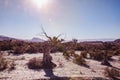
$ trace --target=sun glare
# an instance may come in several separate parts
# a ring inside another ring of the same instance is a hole
[[[48,4],[48,0],[32,0],[32,3],[38,7],[39,8],[41,8],[47,5]]]

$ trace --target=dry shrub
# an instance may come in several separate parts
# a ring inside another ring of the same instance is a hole
[[[30,53],[37,53],[39,51],[37,47],[35,46],[33,45],[35,44],[28,46],[25,52]]]
[[[66,50],[65,52],[64,50],[63,55],[65,58],[65,59],[69,60],[70,56],[68,52]]]
[[[62,52],[64,52],[65,48],[64,45],[61,44],[60,47],[59,45],[57,51]]]
[[[75,50],[70,50],[63,52],[63,54],[65,58],[65,59],[69,60],[69,58],[74,57],[75,54]]]
[[[11,50],[12,47],[11,42],[10,40],[7,41],[3,40],[5,41],[0,41],[0,48],[2,51]]]
[[[118,55],[119,57],[120,53],[120,49],[114,51],[114,55]]]
[[[117,79],[117,77],[120,77],[120,71],[117,69],[109,67],[107,67],[103,70],[105,70],[104,75],[105,73],[105,76],[113,79]]]
[[[12,53],[18,55],[19,54],[23,54],[24,52],[24,51],[23,47],[15,46],[14,45],[13,50],[14,52]]]
[[[81,54],[84,58],[87,58],[87,51],[82,51]]]
[[[73,62],[79,65],[86,65],[86,62],[83,56],[81,55],[75,54],[75,50],[70,50],[68,51],[67,51],[63,53],[64,57],[68,60],[71,58],[73,58]]]
[[[7,62],[1,53],[0,54],[0,71],[1,71],[7,68]]]
[[[8,68],[10,70],[16,69],[15,68],[15,66],[14,61],[12,61],[5,59],[3,55],[0,53],[0,71],[2,71]]]
[[[104,57],[102,52],[100,51],[96,52],[95,53],[93,59],[98,60],[103,60]]]
[[[29,69],[41,69],[43,66],[43,61],[39,58],[33,57],[35,58],[30,59],[28,63],[27,64]]]
[[[16,65],[15,64],[14,60],[10,61],[8,61],[7,68],[10,70],[14,70]]]
[[[107,58],[108,60],[112,60],[112,58],[111,58],[113,55],[113,51],[109,51],[101,50],[91,50],[87,53],[90,55],[90,58],[95,60],[102,61],[104,58],[104,53],[108,52],[107,53]]]
[[[75,63],[79,65],[86,65],[86,62],[82,55],[80,55],[80,56],[76,54],[76,56],[74,60],[72,61]]]
[[[68,50],[68,54],[71,56],[74,56],[75,52],[75,50],[71,50],[69,52]]]
[[[100,61],[103,60],[104,57],[103,52],[103,51],[98,50],[96,51],[91,51],[89,52],[90,56],[90,58],[96,60]]]

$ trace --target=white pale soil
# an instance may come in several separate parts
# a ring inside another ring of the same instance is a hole
[[[101,77],[105,78],[104,73],[104,69],[107,67],[102,65],[101,66],[101,62],[89,59],[86,59],[87,63],[87,66],[88,64],[89,68],[88,67],[80,66],[76,64],[71,61],[66,60],[62,54],[63,53],[54,53],[56,54],[51,54],[54,63],[57,64],[57,67],[53,69],[53,72],[55,76],[62,77]],[[0,72],[0,79],[5,80],[28,80],[35,79],[46,78],[50,78],[45,76],[46,75],[43,69],[39,70],[33,70],[28,68],[27,65],[28,61],[32,58],[34,57],[38,57],[42,59],[43,55],[42,53],[30,54],[26,54],[28,53],[21,55],[17,56],[9,55],[10,56],[5,56],[8,60],[8,58],[14,60],[15,60],[16,67],[15,65],[15,67],[16,69],[11,71],[5,70]],[[111,64],[115,67],[120,68],[120,61],[118,60],[119,58],[119,56],[113,56],[114,61],[110,61]]]

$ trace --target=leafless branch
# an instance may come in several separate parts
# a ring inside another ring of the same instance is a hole
[[[51,41],[52,40],[50,36],[49,37],[42,26],[42,31],[45,36]]]
[[[58,38],[64,33],[60,34],[56,37]]]

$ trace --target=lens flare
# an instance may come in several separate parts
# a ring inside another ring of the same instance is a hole
[[[48,0],[32,0],[32,3],[38,7],[39,8],[41,8],[47,5],[48,4]]]

